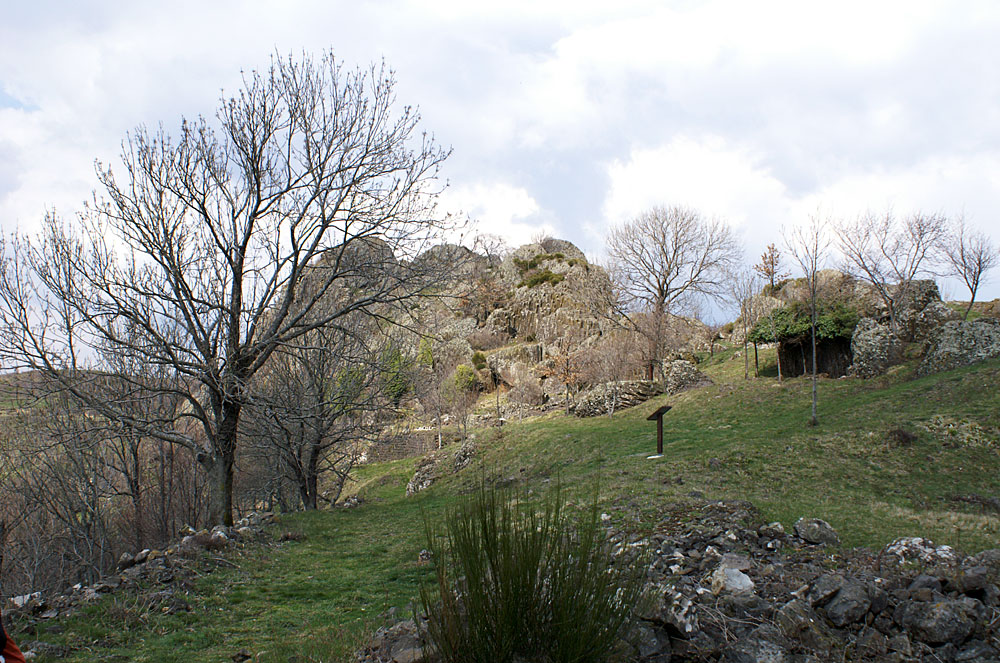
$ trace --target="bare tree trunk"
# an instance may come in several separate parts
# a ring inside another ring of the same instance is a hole
[[[744,379],[748,381],[749,373],[749,366],[748,345],[747,336],[745,330],[744,331],[743,353],[744,357]]]
[[[209,468],[211,479],[211,486],[209,522],[232,526],[233,522],[232,508],[233,504],[232,496],[234,459],[232,454],[225,454],[213,460]]]
[[[812,301],[811,339],[812,345],[812,393],[811,426],[815,426],[818,424],[817,411],[818,400],[817,381],[817,354],[816,331],[816,303],[815,286]]]
[[[5,520],[0,520],[0,599],[4,595],[3,591],[4,567],[7,532],[7,525]]]

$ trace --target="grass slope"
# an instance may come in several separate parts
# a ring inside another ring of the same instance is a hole
[[[743,362],[730,349],[702,364],[716,385],[659,399],[614,416],[583,420],[556,414],[507,425],[502,432],[478,430],[479,458],[472,467],[441,479],[430,489],[410,499],[403,492],[416,464],[413,459],[362,467],[351,490],[365,499],[356,509],[284,516],[279,528],[304,533],[304,540],[249,549],[233,558],[239,568],[220,570],[197,581],[190,595],[194,611],[178,615],[147,614],[127,598],[108,598],[79,617],[61,621],[52,632],[20,637],[79,647],[68,661],[221,661],[243,648],[262,661],[329,661],[343,658],[381,622],[380,613],[415,598],[418,581],[430,571],[417,560],[423,544],[421,514],[436,515],[477,481],[482,470],[536,486],[558,477],[573,499],[582,498],[599,483],[604,508],[619,521],[641,529],[656,522],[664,502],[689,500],[691,495],[753,501],[768,520],[780,520],[789,528],[799,516],[819,516],[833,523],[847,546],[881,546],[897,536],[921,535],[971,551],[999,545],[998,516],[954,497],[1000,496],[1000,360],[913,381],[910,368],[878,380],[821,380],[818,427],[807,426],[811,390],[807,379],[743,381]],[[655,449],[655,427],[645,416],[666,402],[674,406],[665,419],[665,458],[646,459]],[[886,434],[896,428],[916,435],[913,442],[898,446]],[[773,353],[762,355],[764,374],[773,373]],[[447,466],[454,448],[442,451]]]

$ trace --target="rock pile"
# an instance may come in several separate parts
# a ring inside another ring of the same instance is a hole
[[[665,381],[664,389],[666,394],[675,394],[687,390],[712,384],[711,379],[706,375],[697,369],[694,363],[684,360],[675,360],[667,363],[664,367]]]
[[[650,553],[647,589],[651,599],[630,630],[630,661],[643,662],[725,661],[731,663],[816,663],[835,660],[938,663],[1000,662],[1000,548],[969,556],[920,538],[898,539],[877,554],[863,549],[844,551],[824,546],[839,540],[830,524],[817,519],[801,519],[790,534],[778,523],[760,525],[759,513],[746,502],[700,502],[672,507],[648,541]],[[409,620],[380,629],[369,646],[357,655],[360,663],[414,663],[425,660],[417,624]],[[610,532],[623,555],[635,549],[624,534]]]
[[[633,407],[663,393],[663,387],[660,383],[642,380],[608,382],[598,385],[579,396],[571,410],[577,417],[592,417],[606,414],[622,409]]]
[[[599,416],[610,412],[633,407],[663,393],[673,394],[690,389],[711,384],[711,380],[690,361],[682,360],[675,360],[664,363],[664,383],[641,380],[612,382],[600,384],[578,397],[577,403],[570,409],[576,416],[583,417]]]

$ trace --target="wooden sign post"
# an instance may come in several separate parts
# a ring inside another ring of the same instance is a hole
[[[662,420],[665,413],[670,410],[672,406],[668,405],[664,405],[652,413],[646,420],[657,422],[657,454],[647,458],[652,459],[658,458],[663,456],[663,424]]]

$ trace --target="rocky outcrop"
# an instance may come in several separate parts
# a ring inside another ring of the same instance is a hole
[[[548,239],[543,242],[521,246],[505,258],[499,269],[501,284],[511,292],[510,300],[490,314],[486,327],[496,333],[504,333],[523,340],[563,337],[569,331],[582,338],[598,333],[598,318],[593,307],[610,289],[610,279],[603,268],[589,263],[583,253],[571,243],[561,240]]]
[[[925,342],[932,333],[944,323],[958,318],[959,314],[945,305],[941,299],[937,284],[932,280],[915,280],[910,283],[905,295],[897,305],[897,334],[904,342]]]
[[[1000,321],[992,319],[981,319],[973,321],[955,321],[947,322],[937,329],[928,341],[930,346],[918,369],[918,374],[925,375],[968,365],[1000,356]]]
[[[432,452],[421,459],[417,464],[416,470],[408,483],[406,487],[406,495],[411,496],[431,486],[437,478],[437,472],[439,461],[439,454],[436,452]]]

